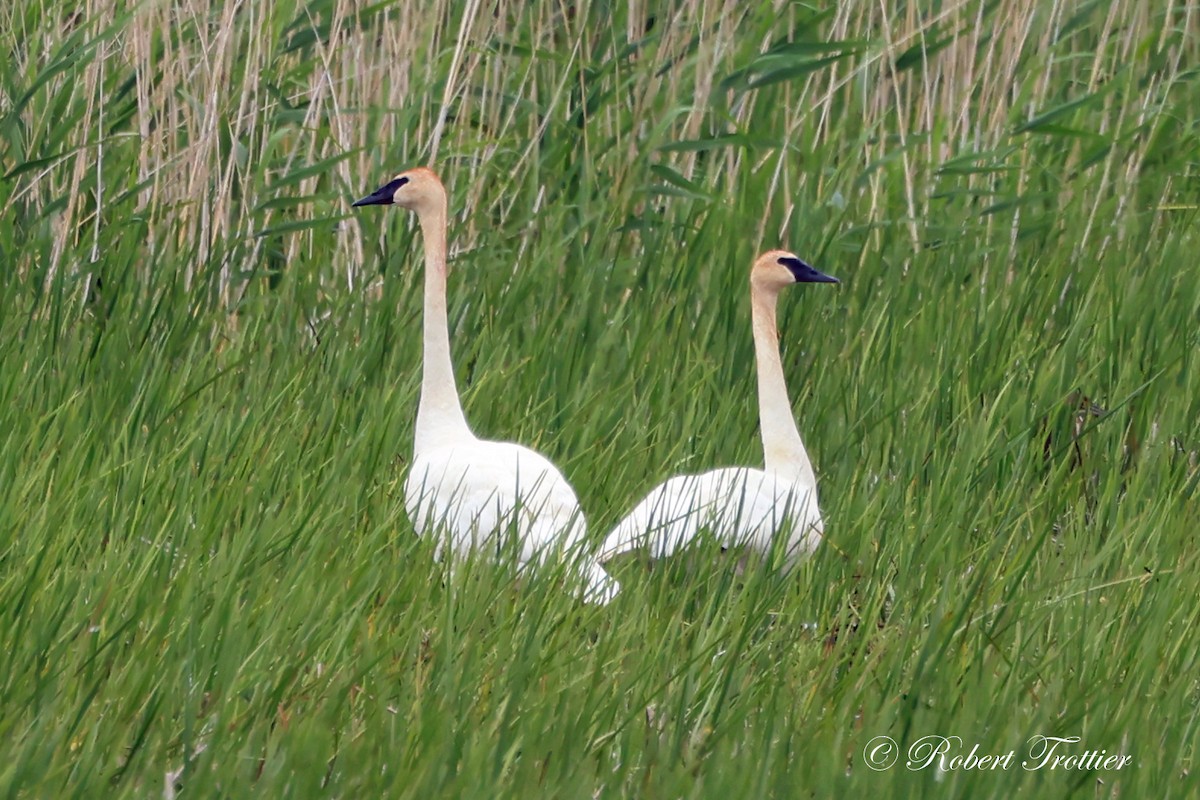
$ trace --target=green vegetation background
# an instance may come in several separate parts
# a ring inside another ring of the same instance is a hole
[[[0,11],[0,209],[0,794],[11,797],[180,796],[498,797],[1171,796],[1195,786],[1200,698],[1197,629],[1200,416],[1198,247],[1200,11],[1175,0],[854,3],[622,2],[175,2],[55,4],[16,0]],[[658,479],[681,471],[760,461],[745,276],[756,251],[785,246],[844,280],[840,287],[800,287],[783,298],[780,325],[794,408],[820,475],[827,544],[794,576],[749,571],[704,555],[663,565],[621,564],[622,596],[607,609],[579,607],[549,577],[517,583],[505,569],[478,563],[447,590],[427,544],[412,536],[397,493],[410,450],[420,355],[419,245],[403,212],[350,214],[347,201],[419,162],[435,164],[452,193],[451,330],[466,411],[479,434],[529,443],[557,461],[576,487],[597,538]],[[1072,747],[1133,756],[1121,772],[869,770],[861,752],[879,734],[908,746],[924,735],[958,736],[983,752],[1026,751],[1033,735],[1081,736]]]

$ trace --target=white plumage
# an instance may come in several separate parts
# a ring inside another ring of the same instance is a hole
[[[779,354],[776,315],[776,297],[783,287],[799,282],[836,283],[836,279],[819,272],[795,256],[783,251],[769,251],[757,259],[751,272],[751,306],[757,366],[760,418],[765,460],[765,470],[743,467],[718,469],[698,475],[674,476],[656,487],[608,534],[598,556],[601,562],[634,549],[646,549],[653,558],[665,558],[707,533],[724,547],[745,547],[760,553],[767,553],[779,542],[789,566],[816,550],[823,534],[815,476],[792,415]]]
[[[724,547],[744,546],[761,553],[769,552],[777,535],[786,535],[785,552],[789,564],[811,554],[820,543],[823,525],[817,505],[815,487],[798,484],[779,475],[752,468],[722,468],[698,475],[676,476],[655,487],[609,535],[601,548],[600,559],[605,560],[632,549],[645,547],[652,558],[664,558],[685,547],[704,531],[710,532]]]
[[[396,204],[416,212],[422,228],[426,266],[424,295],[422,387],[416,422],[413,464],[405,484],[405,508],[417,533],[437,537],[439,557],[461,558],[481,549],[502,558],[511,553],[522,568],[562,559],[582,583],[585,602],[607,603],[620,588],[585,551],[586,523],[573,489],[560,472],[543,456],[517,443],[485,441],[473,435],[464,417],[451,363],[446,305],[446,192],[439,178],[426,167],[403,172],[372,194],[356,202],[355,206]]]
[[[520,565],[542,564],[553,558],[581,562],[586,586],[585,601],[606,603],[617,593],[617,584],[586,553],[586,526],[575,493],[564,477],[545,457],[519,444],[474,439],[417,454],[405,484],[405,508],[417,531],[439,536],[439,557],[447,550],[460,557],[472,551],[487,550],[502,558],[511,553]]]

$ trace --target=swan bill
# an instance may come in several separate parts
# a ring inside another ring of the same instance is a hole
[[[394,196],[396,192],[410,180],[406,177],[399,177],[379,188],[370,194],[354,202],[351,207],[356,207],[372,205],[390,205],[394,203]]]
[[[821,272],[797,257],[791,256],[779,257],[778,262],[789,270],[797,283],[840,283],[839,279]]]

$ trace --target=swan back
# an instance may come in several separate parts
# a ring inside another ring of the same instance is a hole
[[[607,537],[598,556],[602,562],[631,549],[647,548],[652,558],[664,558],[704,536],[710,536],[723,547],[746,547],[760,553],[768,553],[778,537],[786,537],[785,552],[788,562],[793,563],[813,552],[820,543],[823,525],[818,507],[815,487],[792,482],[780,475],[752,468],[724,468],[697,475],[677,476],[666,481],[651,491]]]

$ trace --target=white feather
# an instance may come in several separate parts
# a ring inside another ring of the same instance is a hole
[[[789,565],[812,553],[820,543],[823,525],[817,505],[815,488],[789,481],[781,476],[750,468],[723,468],[702,474],[673,477],[653,489],[607,537],[599,552],[599,560],[604,561],[633,549],[646,548],[652,558],[665,558],[706,535],[723,547],[746,547],[758,553],[768,553],[777,539],[786,537],[785,556]]]
[[[539,453],[518,444],[472,439],[422,452],[416,457],[405,484],[405,508],[418,533],[437,537],[439,557],[459,560],[480,549],[501,557],[511,553],[522,567],[562,559],[582,562],[586,602],[607,603],[618,591],[617,583],[586,555],[586,524],[573,489],[555,466]]]

